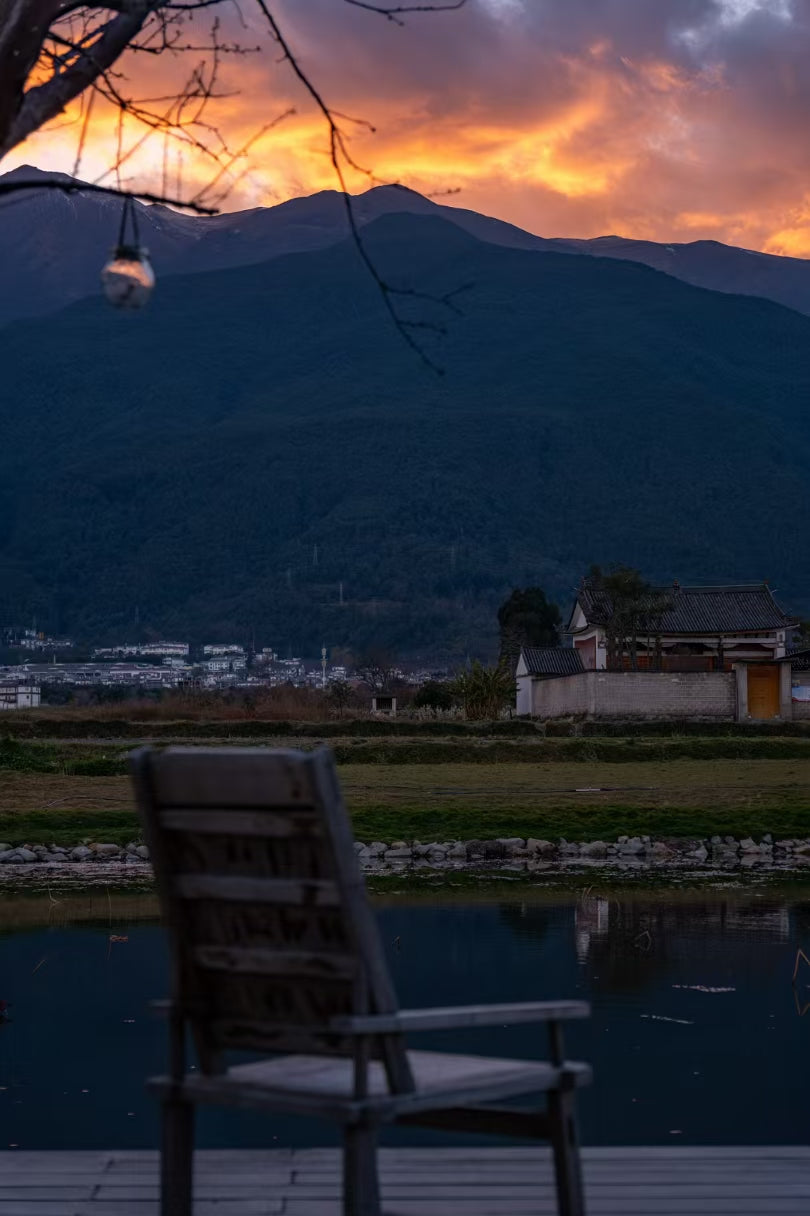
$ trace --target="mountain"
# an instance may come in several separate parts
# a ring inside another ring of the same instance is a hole
[[[450,221],[477,239],[512,248],[563,253],[640,262],[692,284],[727,293],[762,296],[810,315],[810,261],[775,256],[705,241],[669,245],[609,236],[588,240],[539,237],[507,223],[465,209],[438,204],[402,186],[375,187],[352,200],[356,218],[361,228],[385,215],[404,212]],[[0,198],[0,324],[19,317],[42,315],[98,292],[99,270],[117,236],[121,210],[120,200],[99,194],[70,194],[39,188]],[[341,242],[348,237],[345,196],[332,190],[273,206],[209,217],[182,214],[162,206],[137,206],[142,241],[148,247],[159,278],[260,263],[289,253],[312,251]],[[39,182],[50,175],[25,166],[0,179]]]
[[[656,581],[770,581],[787,607],[810,606],[810,555],[796,540],[810,528],[810,319],[767,301],[704,291],[632,262],[511,249],[482,242],[434,215],[391,214],[367,226],[368,245],[388,283],[423,294],[397,298],[444,375],[426,369],[391,326],[376,290],[348,242],[254,266],[168,278],[143,314],[117,315],[97,299],[84,300],[45,320],[16,322],[5,327],[0,436],[0,622],[36,618],[46,628],[102,639],[129,637],[144,630],[199,639],[240,637],[313,655],[324,645],[385,643],[404,653],[480,653],[493,643],[496,606],[514,585],[539,584],[562,601],[591,562],[628,561]],[[458,314],[427,300],[458,290]]]

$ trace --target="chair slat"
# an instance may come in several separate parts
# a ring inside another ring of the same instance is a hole
[[[264,975],[352,981],[357,974],[359,965],[355,956],[340,953],[265,949],[215,945],[201,945],[194,948],[193,956],[198,965],[206,969]]]
[[[161,754],[154,776],[156,801],[163,808],[173,807],[197,809],[231,807],[235,808],[304,807],[314,808],[316,804],[306,756],[301,753],[256,748],[232,749],[172,748]]]
[[[199,874],[181,874],[172,877],[172,882],[176,893],[184,899],[215,899],[231,901],[324,907],[340,907],[340,896],[336,884],[330,881],[263,878],[253,878]]]
[[[170,831],[220,835],[235,835],[249,837],[287,838],[319,834],[319,821],[314,811],[302,810],[298,807],[280,808],[290,812],[283,815],[276,813],[279,808],[270,810],[245,811],[222,808],[206,810],[164,810],[159,814],[160,827]]]

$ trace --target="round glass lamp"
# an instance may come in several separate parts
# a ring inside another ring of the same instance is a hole
[[[155,276],[145,248],[137,245],[118,245],[113,250],[110,258],[103,268],[101,274],[102,287],[107,300],[115,307],[124,310],[134,310],[143,307],[149,299],[155,283]]]

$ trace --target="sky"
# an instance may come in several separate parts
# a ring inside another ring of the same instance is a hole
[[[271,0],[270,5],[303,68],[333,109],[374,126],[342,119],[353,158],[371,174],[348,171],[348,185],[356,193],[379,181],[397,181],[444,202],[497,216],[543,236],[591,237],[610,233],[669,242],[709,238],[768,252],[810,257],[810,0],[470,0],[456,11],[409,14],[402,26],[339,0]],[[221,205],[228,210],[273,203],[337,186],[323,121],[269,39],[253,0],[222,8],[223,35],[259,52],[225,58],[220,87],[225,94],[207,112],[231,150],[238,150],[291,107],[294,112],[263,133],[211,190],[230,189]],[[184,198],[211,179],[217,169],[198,152],[157,135],[146,140],[121,169],[122,178],[143,188],[181,187]],[[81,117],[77,106],[2,161],[4,171],[24,163],[71,172],[75,165]],[[133,95],[163,96],[202,56],[136,56],[122,64]],[[116,161],[117,119],[99,103],[91,115],[80,166],[81,177],[97,180]],[[126,123],[125,148],[143,133]],[[190,27],[202,43],[205,26]],[[217,138],[199,127],[201,142]]]

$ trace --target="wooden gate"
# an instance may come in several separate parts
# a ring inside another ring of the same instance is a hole
[[[779,666],[774,664],[748,665],[747,672],[748,712],[752,719],[767,719],[778,717],[780,709],[779,680]]]

